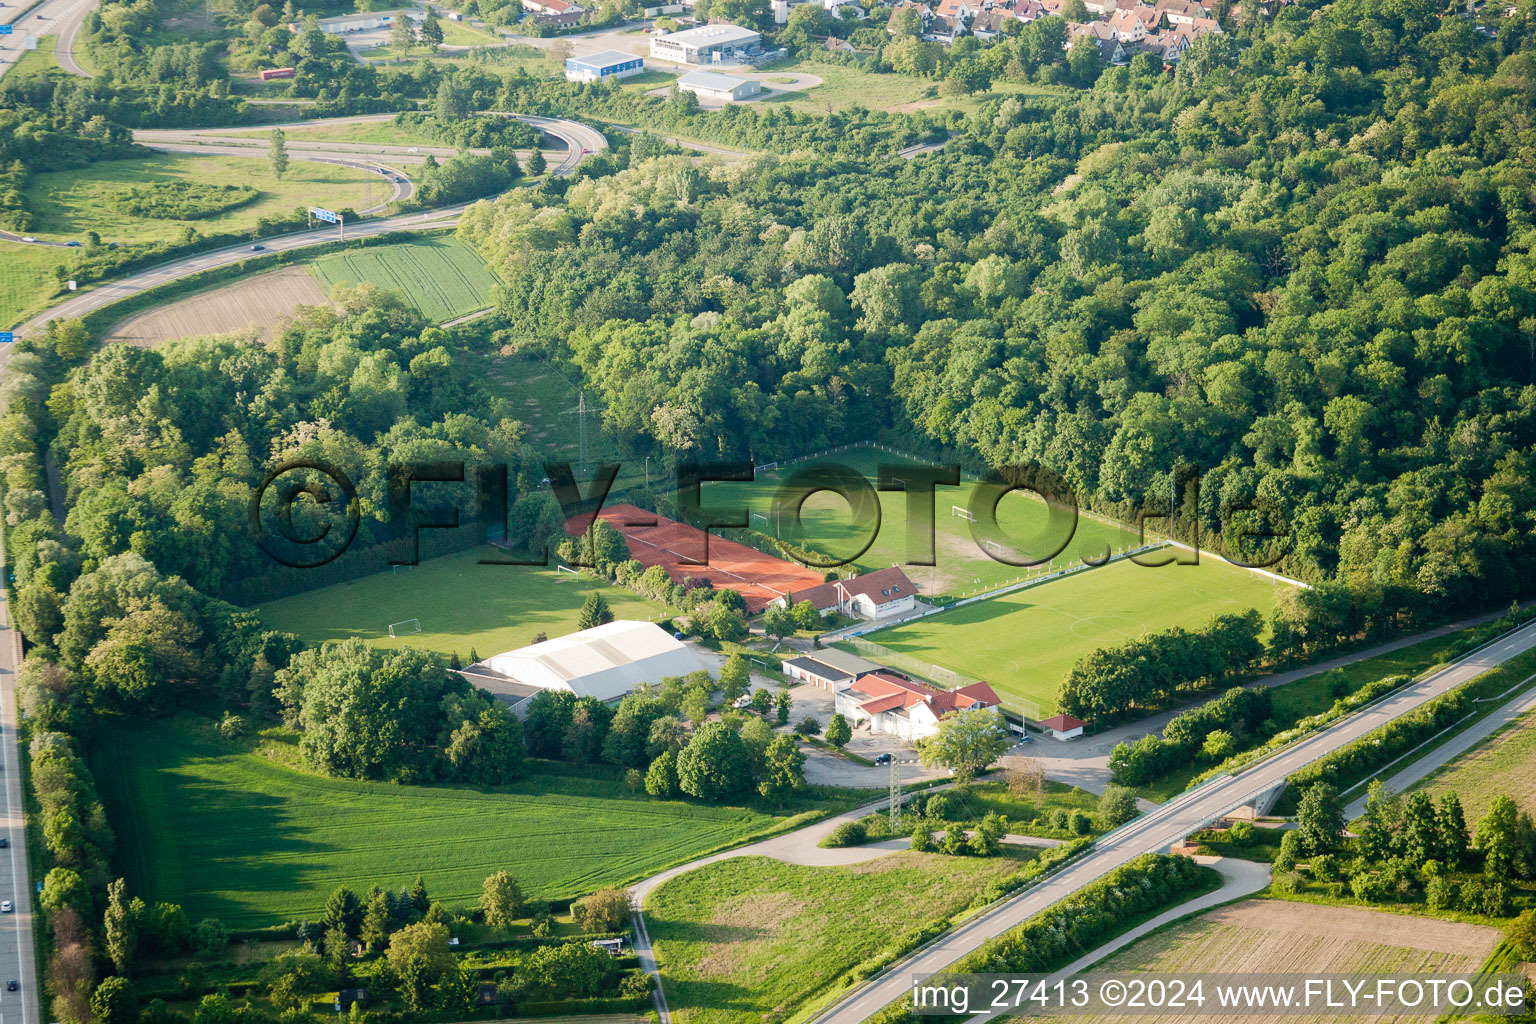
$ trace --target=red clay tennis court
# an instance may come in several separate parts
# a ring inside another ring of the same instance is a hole
[[[705,560],[705,532],[629,504],[620,504],[602,509],[598,515],[626,538],[631,556],[647,567],[660,564],[677,583],[688,577],[707,579],[715,589],[731,589],[743,595],[749,615],[761,611],[769,602],[791,590],[800,590],[823,583],[823,573],[713,535],[708,537],[707,564],[689,564]],[[565,529],[573,536],[579,535],[591,521],[589,515],[570,518]]]

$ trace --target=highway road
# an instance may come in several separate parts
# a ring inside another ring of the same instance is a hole
[[[1272,790],[1295,771],[1510,659],[1536,647],[1535,622],[1490,643],[1416,683],[1283,750],[1233,776],[1219,777],[1174,799],[1100,839],[1087,856],[1037,886],[958,927],[886,973],[862,985],[812,1019],[811,1024],[857,1024],[909,992],[915,976],[938,972],[1048,907],[1141,854],[1166,850],[1175,842]]]
[[[10,900],[14,908],[11,913],[0,913],[0,1024],[7,1014],[14,1014],[11,1024],[40,1024],[40,991],[36,969],[37,959],[33,933],[33,883],[28,864],[17,728],[19,720],[16,686],[22,655],[21,638],[12,621],[5,587],[0,586],[0,777],[0,836],[6,840],[6,849],[0,849],[0,900]],[[10,345],[0,345],[0,382],[12,351]],[[0,579],[8,575],[2,547],[0,543]],[[6,991],[6,983],[18,981],[17,992]]]
[[[33,8],[24,0],[4,0],[6,6],[0,9],[0,25],[13,25],[12,35],[0,37],[0,75],[6,73],[25,51],[25,44],[28,36],[36,38],[53,37],[60,66],[68,72],[85,77],[91,77],[74,59],[72,52],[75,38],[86,14],[95,4],[97,0],[46,0]]]
[[[173,260],[70,298],[31,319],[16,330],[23,336],[42,329],[53,319],[79,317],[141,291],[207,270],[246,259],[260,259],[274,253],[329,243],[341,237],[337,228],[329,227],[260,239],[261,251],[253,251],[251,242]],[[566,155],[549,169],[552,174],[570,175],[586,156],[608,148],[602,132],[574,122],[528,115],[513,115],[566,145]],[[345,228],[346,238],[368,237],[393,231],[431,230],[454,226],[469,203],[435,210],[349,224]],[[375,115],[371,119],[388,119],[393,115]]]

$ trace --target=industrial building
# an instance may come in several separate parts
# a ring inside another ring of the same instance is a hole
[[[614,50],[605,50],[589,54],[570,57],[565,62],[565,77],[570,81],[592,82],[610,78],[625,78],[644,73],[643,58]]]
[[[686,64],[707,64],[746,59],[762,53],[762,38],[759,32],[728,24],[701,26],[651,38],[650,56],[657,59]]]
[[[418,7],[408,9],[354,14],[318,19],[318,27],[324,32],[331,34],[343,34],[392,28],[396,18],[402,16],[418,23],[425,20],[426,12]],[[300,26],[296,23],[288,27],[299,32]]]
[[[735,102],[756,97],[763,91],[759,82],[711,72],[695,71],[681,76],[677,81],[678,90],[695,94],[700,100],[721,103]]]
[[[605,702],[618,700],[642,683],[659,683],[664,677],[681,676],[708,668],[694,651],[654,623],[634,620],[618,620],[497,655],[463,671],[475,685],[509,702],[520,715],[527,700],[544,690],[564,690],[581,697],[591,696]]]

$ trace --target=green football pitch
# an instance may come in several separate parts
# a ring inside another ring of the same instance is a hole
[[[912,658],[992,683],[1005,705],[1027,713],[1053,714],[1059,685],[1077,661],[1095,649],[1123,642],[1149,631],[1202,625],[1218,614],[1256,608],[1267,615],[1288,585],[1239,569],[1208,554],[1196,565],[1170,565],[1154,568],[1121,561],[870,634],[865,639]]]
[[[406,571],[387,571],[260,605],[257,610],[269,628],[293,632],[310,644],[359,636],[378,647],[408,646],[467,657],[472,647],[482,657],[529,645],[541,631],[551,638],[577,630],[578,611],[590,591],[600,590],[616,618],[655,621],[669,617],[674,610],[644,599],[630,591],[566,573],[534,567],[477,564],[480,558],[506,558],[503,552],[487,547],[425,561]],[[389,624],[418,619],[421,631],[392,638]]]
[[[530,899],[565,899],[628,880],[779,827],[786,820],[748,808],[706,805],[634,795],[618,780],[536,772],[512,785],[500,787],[397,785],[320,777],[289,766],[297,757],[290,735],[221,739],[212,720],[184,713],[174,719],[122,720],[96,742],[90,754],[118,843],[116,866],[137,896],[180,904],[191,920],[214,916],[233,927],[254,927],[317,917],[334,887],[345,885],[361,894],[374,884],[399,891],[421,873],[432,897],[451,907],[468,907],[479,895],[484,878],[503,868],[514,875]]]
[[[919,465],[917,460],[868,445],[857,446],[758,473],[752,483],[718,482],[704,485],[701,501],[707,510],[748,507],[752,528],[839,559],[850,558],[861,573],[900,564],[922,594],[960,597],[986,591],[1034,575],[1041,575],[1137,546],[1135,529],[1079,512],[1072,527],[1070,511],[1055,509],[1027,490],[1008,493],[997,505],[997,522],[1005,539],[999,544],[975,535],[972,522],[958,512],[968,510],[977,479],[964,475],[958,487],[937,487],[934,501],[933,566],[909,565],[909,535],[919,535],[916,527],[909,528],[906,493],[899,491],[878,491],[878,529],[870,515],[857,516],[848,500],[833,491],[822,491],[805,500],[798,524],[781,489],[794,474],[810,465],[841,465],[864,477],[874,488],[881,464],[899,468]],[[1035,561],[1056,550],[1065,541],[1048,563],[1022,567],[1002,560]],[[861,554],[857,551],[873,532],[874,540]]]

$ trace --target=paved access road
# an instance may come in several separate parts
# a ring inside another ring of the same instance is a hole
[[[1140,854],[1166,850],[1171,844],[1271,790],[1295,771],[1506,661],[1536,647],[1535,622],[1484,646],[1436,673],[1233,776],[1221,777],[1174,799],[1100,839],[1088,856],[1032,889],[953,930],[894,969],[864,985],[811,1020],[815,1024],[857,1024],[909,992],[913,975],[935,973]]]
[[[336,241],[341,234],[334,226],[321,229],[291,233],[173,260],[68,299],[23,324],[16,333],[25,335],[45,328],[47,323],[56,318],[76,318],[147,289],[204,271],[246,259],[260,259],[271,253],[288,251]],[[550,169],[553,174],[569,175],[585,157],[607,148],[602,133],[580,123],[528,115],[508,115],[515,116],[566,145],[566,155]],[[394,231],[418,231],[453,227],[470,203],[456,206],[345,225],[346,238],[367,237]],[[387,120],[394,115],[374,115],[371,119]],[[252,251],[253,243],[262,246],[261,251]],[[329,122],[313,121],[306,124],[320,124]]]

